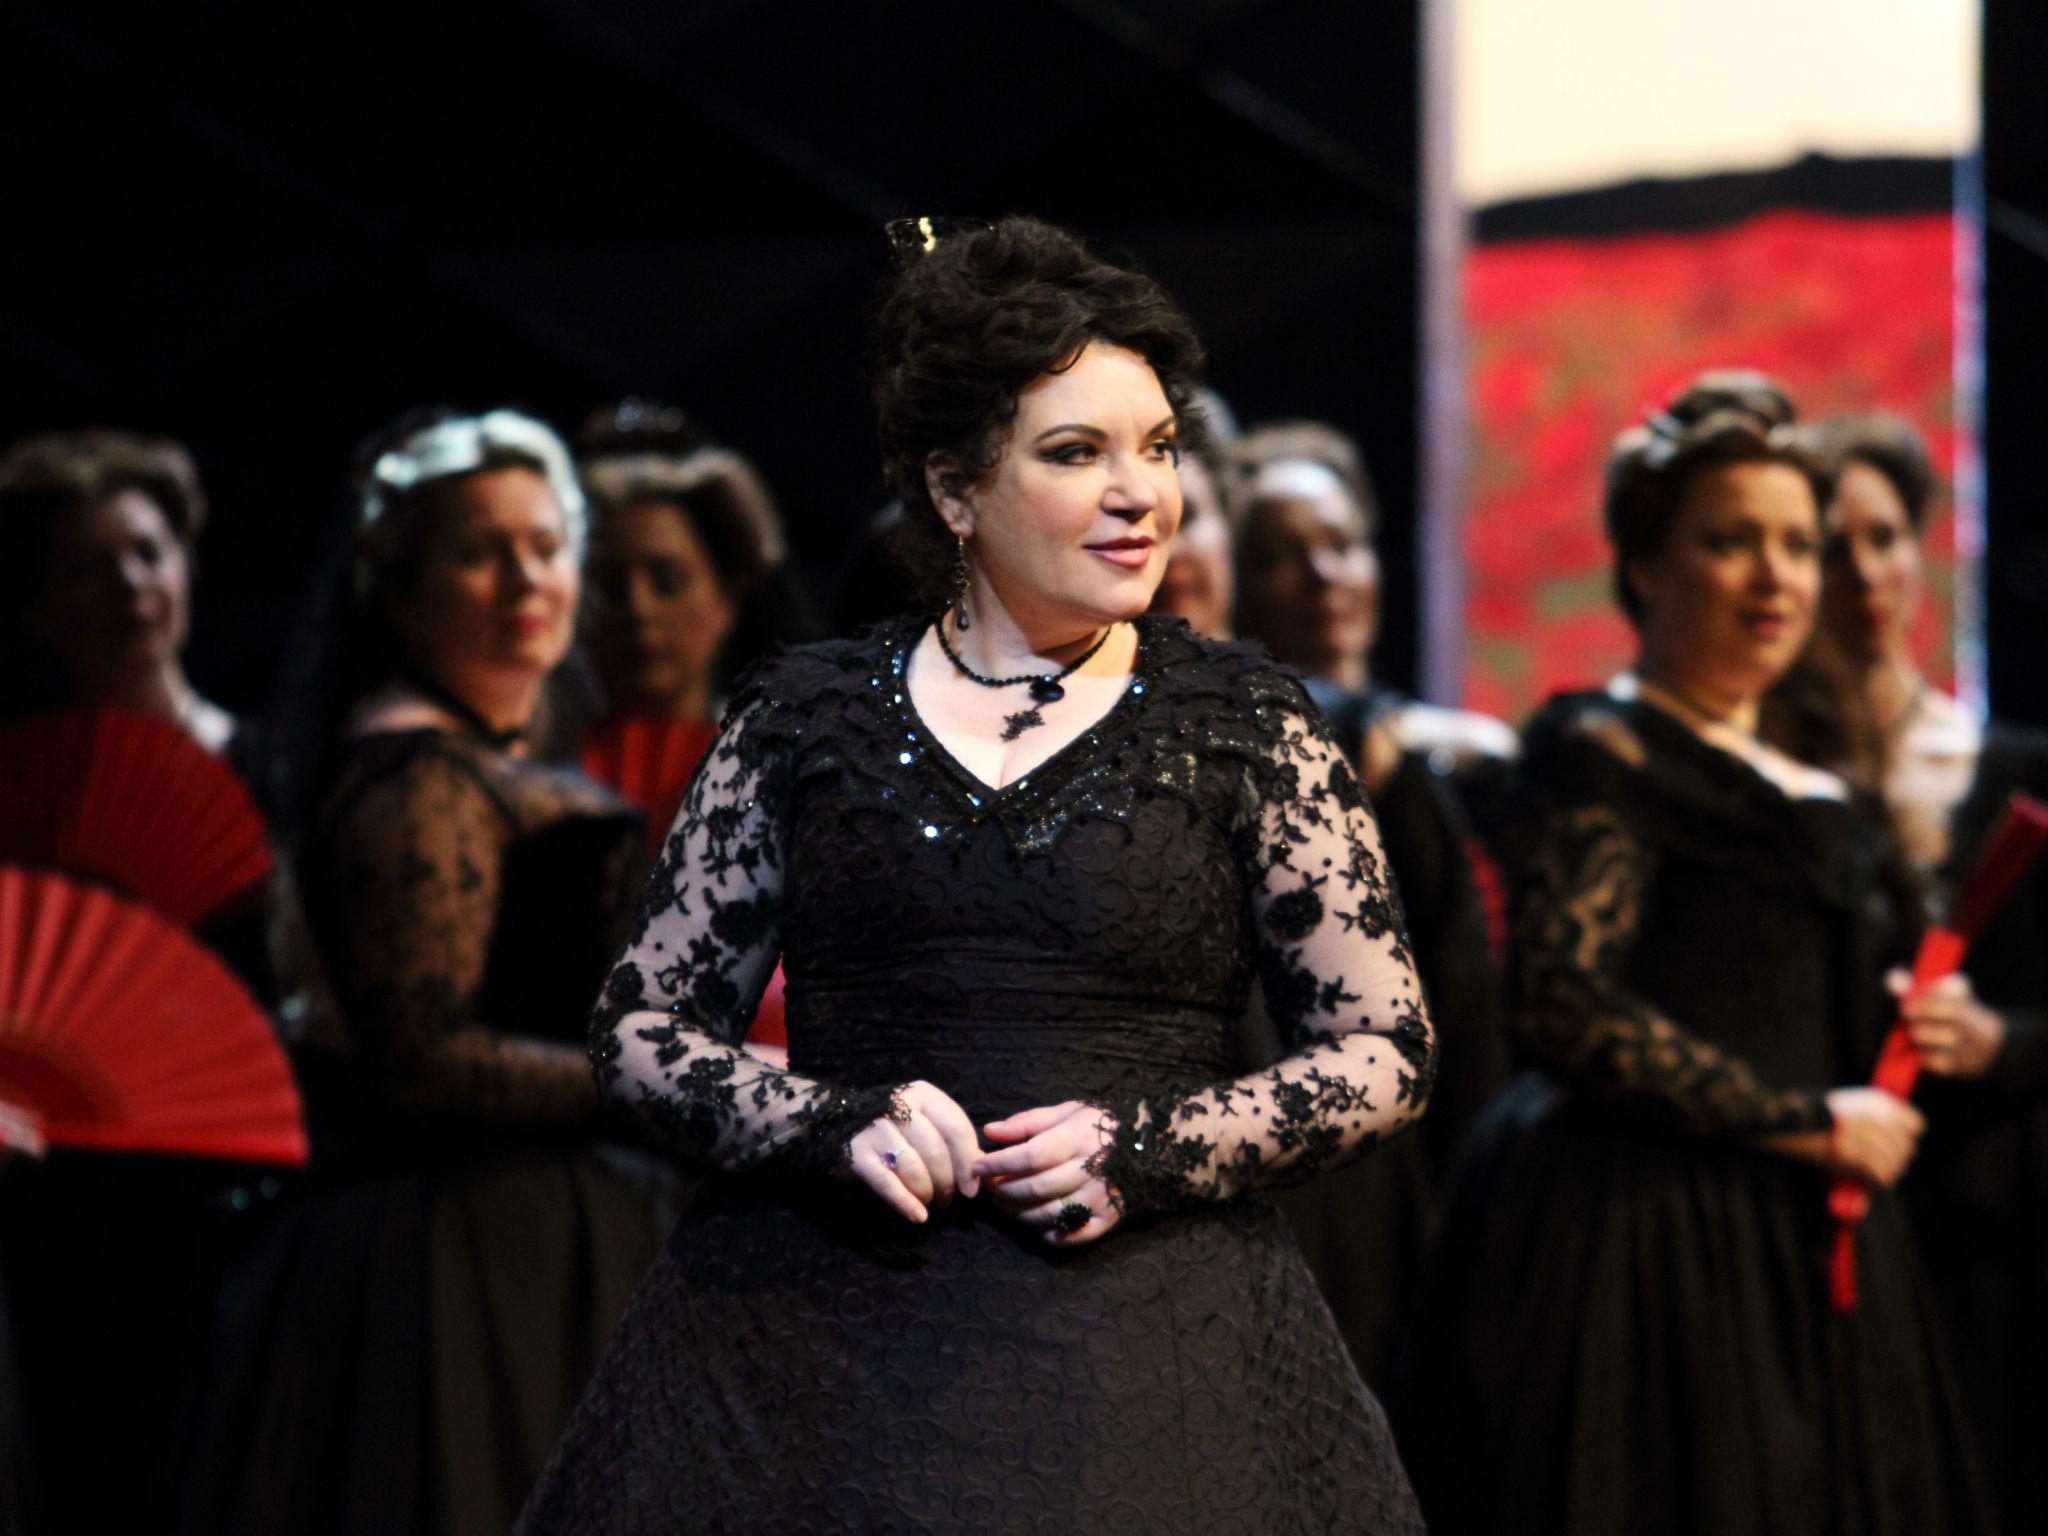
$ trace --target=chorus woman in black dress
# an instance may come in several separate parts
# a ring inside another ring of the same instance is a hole
[[[499,1533],[508,1528],[566,1421],[661,1231],[659,1181],[606,1126],[580,1044],[589,995],[623,929],[645,844],[641,817],[599,784],[529,759],[525,739],[571,636],[580,585],[581,495],[564,447],[547,426],[513,411],[407,418],[365,448],[356,485],[361,509],[312,668],[299,750],[297,851],[311,924],[344,1015],[345,1038],[301,1050],[315,1137],[311,1181],[274,1219],[224,1302],[219,1374],[184,1513],[191,1532]]]
[[[1955,1397],[1893,1186],[1910,1165],[1923,1121],[1914,1108],[1866,1086],[1888,1013],[1881,976],[1914,919],[1887,895],[1880,822],[1839,779],[1759,740],[1760,704],[1811,635],[1821,588],[1822,476],[1793,430],[1788,400],[1759,375],[1710,375],[1617,441],[1609,460],[1606,512],[1621,598],[1641,636],[1638,666],[1606,690],[1554,697],[1525,728],[1523,764],[1533,823],[1519,922],[1519,1044],[1541,1069],[1512,1085],[1483,1125],[1447,1212],[1417,1388],[1418,1475],[1433,1530],[1451,1533],[1936,1533],[1985,1530]],[[1857,1244],[1861,1307],[1832,1311],[1826,1276],[1828,1179],[1846,1171],[1877,1187]]]
[[[882,310],[876,375],[885,458],[902,495],[962,582],[942,615],[783,655],[743,686],[683,808],[592,1024],[602,1080],[678,1146],[731,1172],[701,1194],[646,1281],[524,1520],[529,1533],[761,1528],[782,1531],[1414,1531],[1420,1524],[1385,1427],[1262,1188],[1353,1157],[1420,1114],[1433,1070],[1432,1037],[1364,793],[1297,683],[1254,650],[1199,641],[1176,621],[1144,617],[1181,509],[1173,465],[1199,354],[1185,320],[1157,288],[1033,220],[1009,219],[910,261]],[[1295,1052],[1251,1077],[1228,1076],[1233,1034],[1255,969]],[[779,951],[788,970],[789,1071],[774,1071],[736,1048]]]

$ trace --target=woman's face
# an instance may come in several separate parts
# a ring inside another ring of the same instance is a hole
[[[524,467],[503,467],[470,474],[444,490],[429,515],[418,573],[410,591],[393,606],[393,620],[416,661],[438,682],[473,701],[480,693],[539,680],[563,659],[569,644],[580,584],[561,507],[543,475]]]
[[[588,628],[593,654],[609,691],[631,712],[667,714],[684,705],[704,709],[710,669],[738,614],[700,537],[684,512],[669,501],[647,499],[603,517],[593,544]]]
[[[1890,480],[1868,463],[1852,460],[1840,477],[1826,517],[1826,580],[1823,588],[1822,620],[1830,640],[1848,657],[1864,664],[1907,652],[1909,634],[1924,594],[1925,574],[1920,545],[1905,504]]]
[[[137,671],[174,661],[185,644],[189,622],[190,568],[187,551],[155,501],[139,490],[128,489],[68,517],[53,548],[41,594],[30,613],[31,626],[40,638],[68,661],[87,695],[118,685]]]
[[[1189,456],[1180,462],[1178,476],[1183,496],[1184,513],[1180,530],[1170,546],[1167,565],[1153,602],[1154,610],[1184,618],[1198,634],[1214,638],[1229,637],[1235,585],[1228,521],[1214,480],[1199,461]]]
[[[1239,539],[1239,629],[1264,643],[1278,659],[1313,674],[1329,676],[1363,662],[1375,640],[1379,615],[1380,567],[1362,514],[1342,480],[1324,465],[1304,460],[1286,460],[1267,465],[1254,482],[1252,507]]]
[[[1176,419],[1156,375],[1142,356],[1123,347],[1091,342],[1068,369],[1042,376],[1019,393],[1018,411],[999,461],[986,485],[960,493],[945,490],[936,467],[930,472],[934,501],[956,533],[966,532],[970,561],[1026,633],[1094,628],[1145,613],[1162,574],[1183,510],[1173,447]]]
[[[1745,700],[1761,695],[1790,667],[1812,632],[1820,588],[1820,516],[1809,480],[1791,465],[1764,462],[1716,465],[1695,473],[1660,552],[1631,566],[1628,579],[1642,607],[1641,628],[1646,659],[1689,691]]]

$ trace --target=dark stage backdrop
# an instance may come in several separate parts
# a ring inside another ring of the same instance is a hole
[[[1401,683],[1412,671],[1415,317],[1415,0],[1332,6],[1312,0],[1017,0],[1005,5],[546,0],[311,8],[233,2],[152,7],[37,2],[0,8],[0,433],[109,423],[173,435],[195,449],[212,496],[192,657],[196,681],[234,707],[261,704],[297,616],[317,547],[340,515],[340,472],[352,442],[403,407],[518,402],[568,428],[597,403],[631,392],[673,401],[759,462],[785,504],[799,558],[822,583],[881,493],[861,372],[864,320],[887,266],[879,224],[902,214],[1037,212],[1148,268],[1188,305],[1211,348],[1212,378],[1242,416],[1325,415],[1362,438],[1385,497],[1389,605],[1382,670]]]

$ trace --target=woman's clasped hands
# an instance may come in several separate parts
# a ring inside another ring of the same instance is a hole
[[[1075,1101],[1030,1109],[986,1125],[982,1131],[998,1150],[984,1153],[970,1117],[947,1093],[921,1079],[896,1091],[891,1111],[862,1129],[850,1144],[852,1174],[907,1220],[920,1224],[958,1198],[986,1197],[1003,1212],[1058,1246],[1080,1246],[1104,1236],[1118,1224],[1122,1213],[1103,1178],[1089,1166],[1109,1143],[1115,1125],[1100,1107]]]

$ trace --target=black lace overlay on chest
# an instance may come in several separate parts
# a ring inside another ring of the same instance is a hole
[[[1000,791],[974,780],[922,727],[903,680],[918,624],[783,654],[747,681],[689,791],[591,1025],[599,1077],[681,1152],[731,1168],[780,1163],[824,1171],[904,1080],[929,1076],[979,1114],[1081,1098],[1106,1109],[1102,1170],[1128,1210],[1161,1210],[1311,1173],[1368,1147],[1422,1112],[1434,1069],[1434,1042],[1365,793],[1296,682],[1254,649],[1199,642],[1175,621],[1145,620],[1133,681],[1104,718],[1043,764]],[[1255,972],[1295,1053],[1252,1077],[1226,1077],[1231,1029]],[[791,1070],[779,1070],[737,1049],[779,954],[789,974]]]
[[[1847,807],[1793,802],[1748,766],[1710,746],[1653,708],[1588,693],[1555,700],[1529,724],[1523,765],[1534,807],[1517,922],[1522,1005],[1516,1022],[1529,1055],[1581,1093],[1661,1106],[1665,1118],[1701,1134],[1756,1134],[1825,1128],[1831,1121],[1822,1091],[1770,1083],[1746,1059],[1674,1018],[1628,984],[1628,961],[1668,865],[1731,871],[1759,891],[1801,889],[1818,906],[1849,910],[1858,903],[1858,867],[1811,836],[1814,820],[1847,821]],[[1694,941],[1733,967],[1753,962],[1733,934],[1700,931]],[[1792,1020],[1788,1026],[1824,1032],[1827,1020]]]
[[[632,890],[640,818],[613,795],[578,775],[510,759],[464,736],[418,730],[369,737],[353,744],[338,776],[309,862],[308,897],[357,1057],[373,1094],[388,1108],[441,1119],[550,1124],[587,1121],[597,1110],[579,1040],[584,992],[622,930]]]

